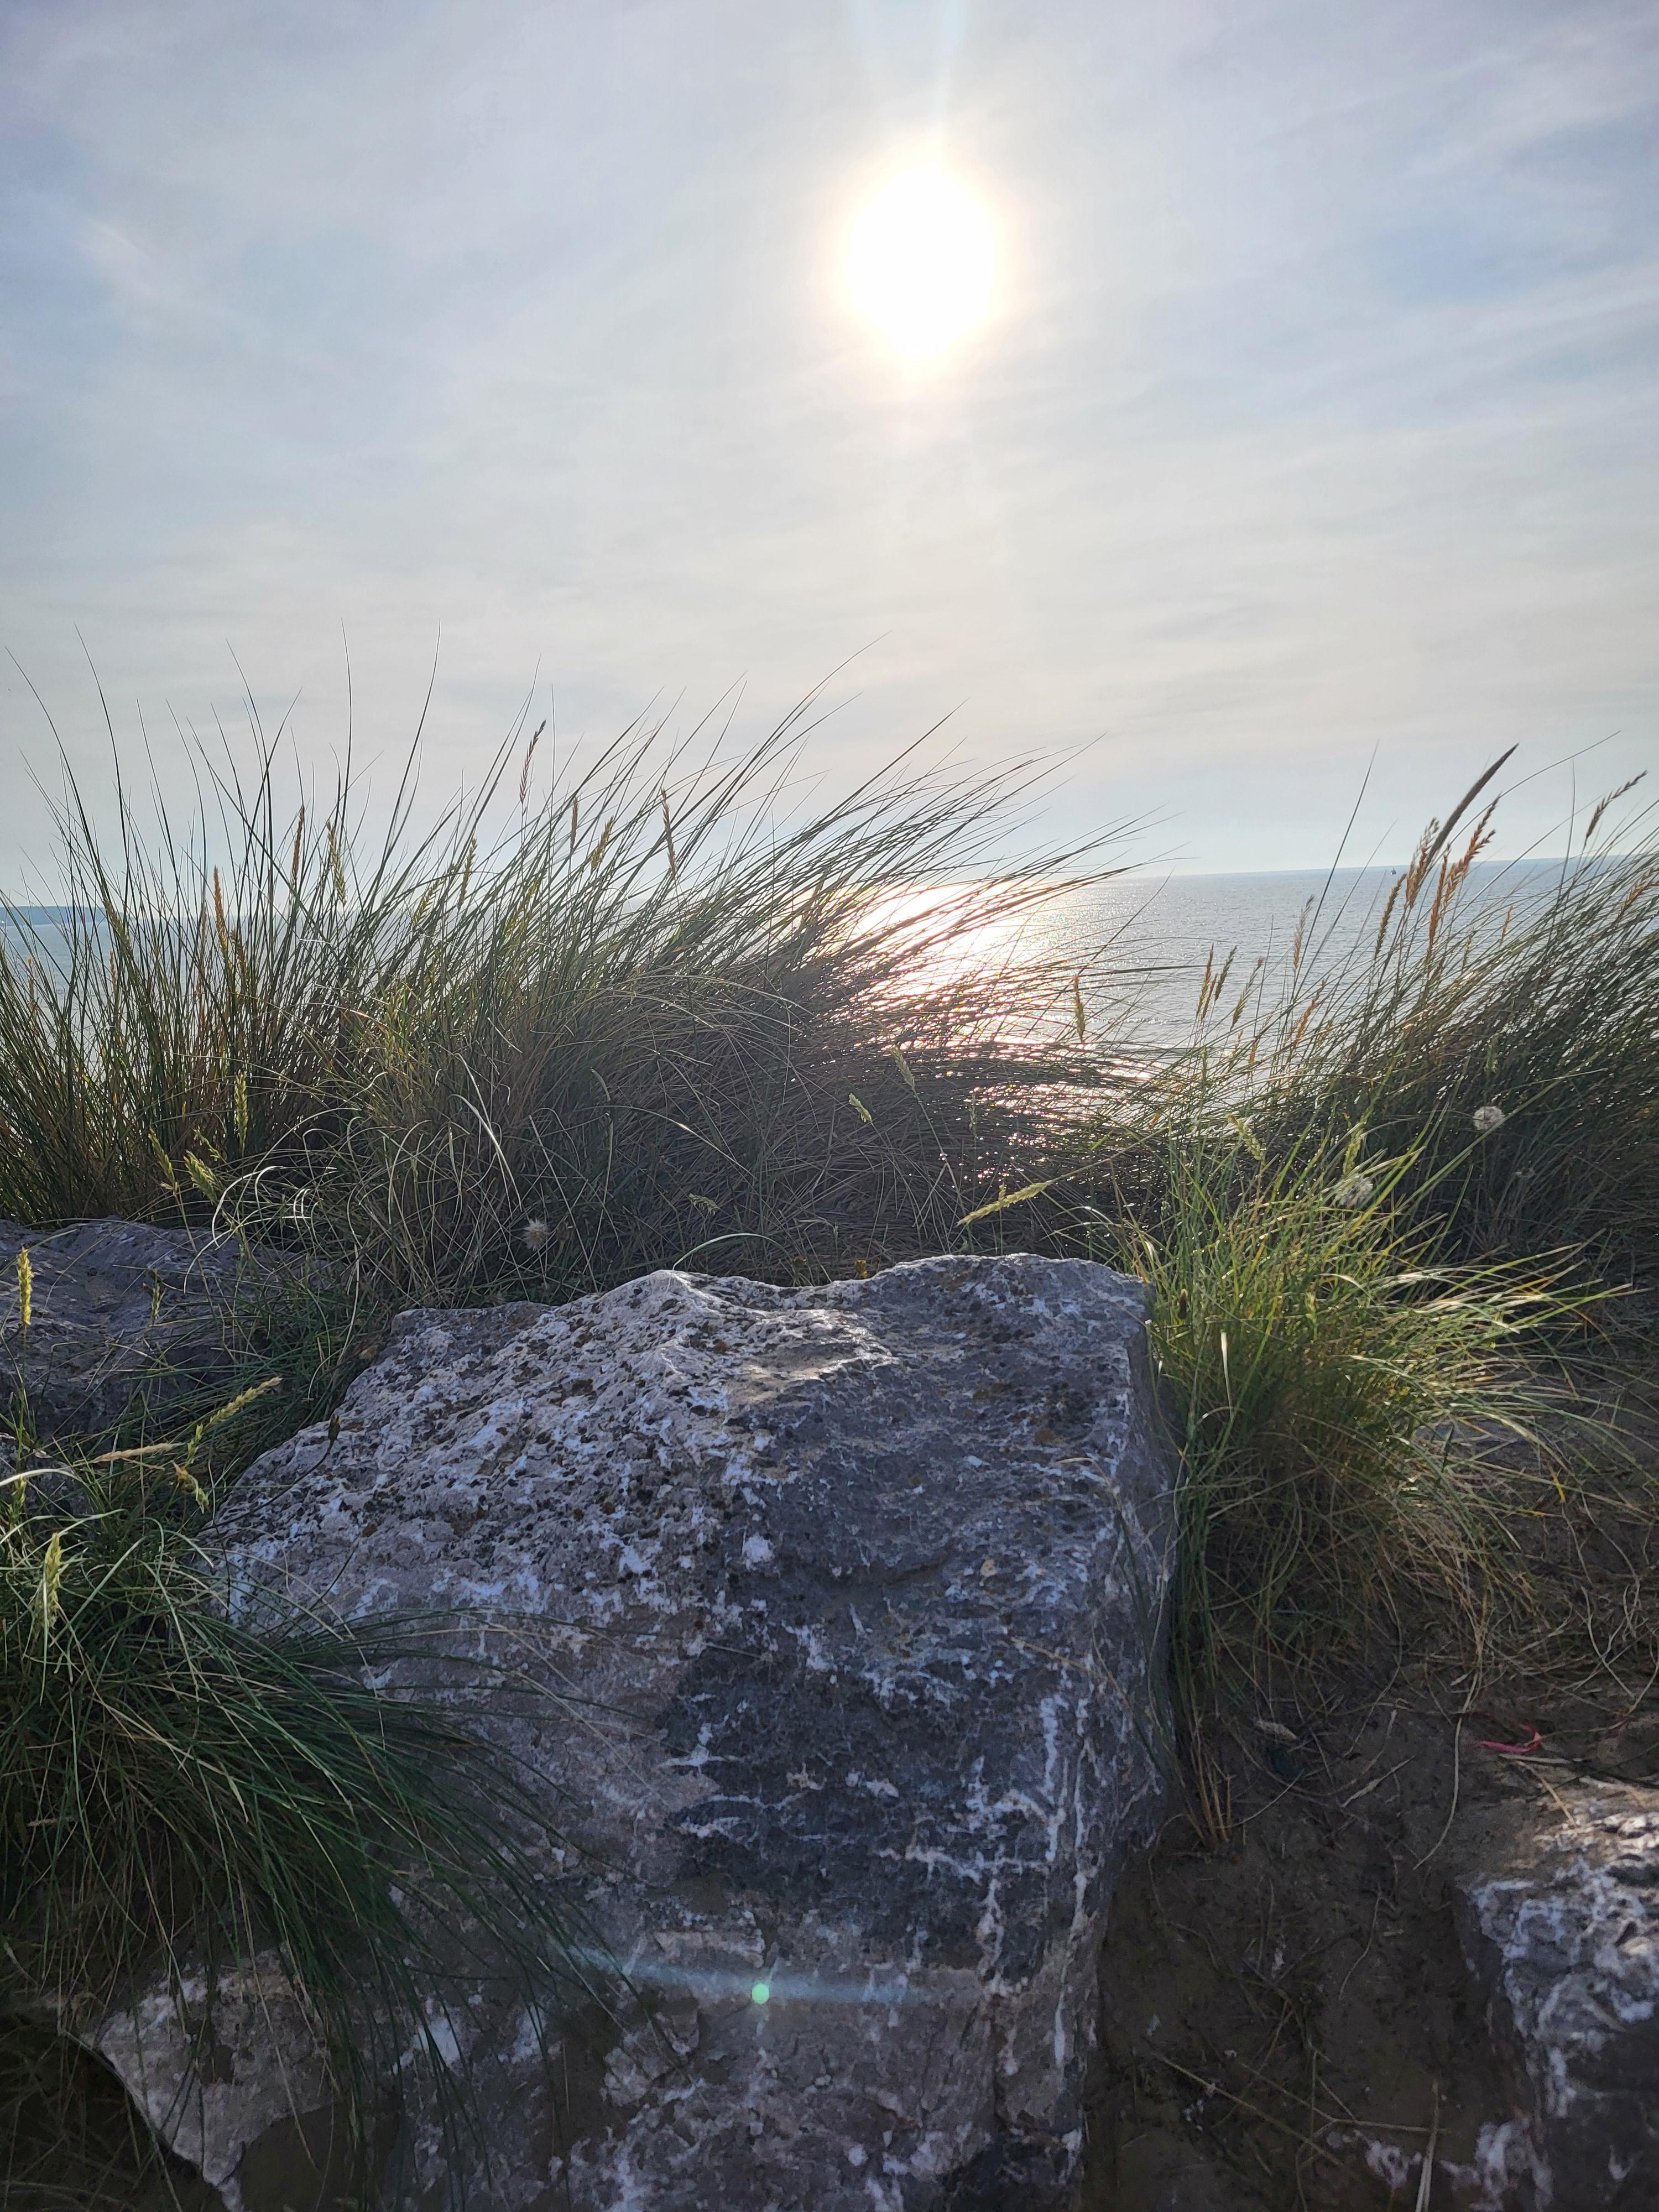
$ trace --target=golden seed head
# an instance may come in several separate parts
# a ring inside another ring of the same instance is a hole
[[[40,1621],[43,1632],[49,1632],[58,1613],[63,1569],[63,1549],[62,1531],[54,1530],[47,1544],[43,1565],[39,1596]]]

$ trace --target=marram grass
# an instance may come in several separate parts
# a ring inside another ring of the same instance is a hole
[[[1038,1018],[1061,981],[1012,949],[1020,921],[1097,863],[1051,853],[985,874],[1029,781],[1019,770],[972,782],[891,771],[814,812],[792,790],[800,732],[789,726],[733,763],[631,733],[535,803],[514,811],[506,755],[475,797],[417,836],[407,785],[383,835],[370,837],[349,776],[325,806],[281,807],[269,748],[246,788],[222,766],[200,818],[145,827],[122,792],[117,836],[103,841],[72,784],[61,809],[52,889],[65,918],[45,926],[13,909],[0,939],[0,1212],[33,1224],[105,1213],[225,1224],[329,1254],[384,1303],[571,1295],[672,1263],[774,1277],[817,1277],[938,1249],[1021,1151],[1043,1141],[1042,1086],[1081,1070]]]
[[[1153,1289],[1152,1342],[1187,1474],[1179,1499],[1182,1664],[1197,1674],[1230,1652],[1253,1661],[1325,1659],[1383,1621],[1397,1632],[1435,1602],[1459,1609],[1475,1643],[1495,1606],[1525,1601],[1498,1469],[1514,1449],[1558,1454],[1571,1434],[1575,1403],[1559,1363],[1561,1337],[1598,1307],[1602,1293],[1575,1279],[1571,1261],[1449,1261],[1439,1233],[1420,1226],[1402,1200],[1421,1164],[1414,1156],[1378,1157],[1353,1139],[1340,1153],[1317,1147],[1275,1164],[1242,1123],[1231,1138],[1183,1146],[1170,1164],[1159,1214],[1109,1231],[1110,1255],[1146,1276]]]
[[[1218,945],[1200,982],[1193,1041],[1127,1103],[1115,1094],[1068,1160],[1085,1186],[1144,1204],[1175,1152],[1247,1110],[1257,1140],[1275,1163],[1304,1158],[1310,1145],[1340,1149],[1363,1127],[1377,1149],[1412,1162],[1396,1198],[1440,1224],[1449,1249],[1475,1258],[1578,1249],[1586,1266],[1612,1279],[1651,1285],[1659,1271],[1659,833],[1652,810],[1620,811],[1621,791],[1590,807],[1565,858],[1547,870],[1474,872],[1492,837],[1499,803],[1486,797],[1498,762],[1419,842],[1412,861],[1372,910],[1358,915],[1331,890],[1301,917],[1286,969],[1270,980],[1264,963],[1239,974],[1236,955]]]

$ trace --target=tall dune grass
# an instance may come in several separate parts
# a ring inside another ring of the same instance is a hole
[[[479,793],[417,836],[407,780],[384,836],[371,840],[349,777],[324,809],[283,813],[270,747],[245,788],[221,765],[212,813],[145,833],[124,793],[118,837],[102,840],[73,786],[60,812],[53,881],[69,912],[62,933],[13,913],[0,959],[0,1211],[34,1224],[100,1212],[225,1221],[353,1257],[386,1299],[568,1295],[674,1261],[784,1278],[872,1266],[948,1243],[986,1182],[1044,1140],[1040,1085],[1077,1072],[1079,1056],[1041,1042],[1030,1012],[1058,987],[1034,965],[974,956],[988,932],[1006,945],[1025,912],[1062,892],[1078,862],[1053,852],[976,882],[1024,791],[1020,772],[966,783],[894,771],[814,812],[791,791],[800,732],[792,723],[734,763],[689,756],[635,732],[532,806],[528,755],[500,757]],[[918,902],[895,895],[915,884],[955,885]]]
[[[1090,1125],[1073,1162],[1082,1184],[1146,1209],[1171,1157],[1166,1139],[1181,1132],[1193,1140],[1246,1112],[1256,1139],[1276,1163],[1347,1144],[1356,1132],[1382,1157],[1410,1156],[1414,1164],[1407,1189],[1456,1252],[1472,1257],[1576,1249],[1585,1264],[1623,1282],[1650,1282],[1659,1264],[1659,830],[1652,809],[1620,812],[1620,791],[1599,802],[1543,886],[1534,872],[1477,877],[1471,872],[1492,839],[1498,804],[1486,795],[1502,761],[1487,770],[1443,821],[1431,823],[1387,900],[1344,952],[1355,919],[1329,897],[1305,913],[1279,988],[1261,969],[1241,975],[1226,948],[1218,946],[1200,986],[1192,1047],[1153,1073],[1125,1113],[1122,1093]]]
[[[1559,1352],[1564,1334],[1593,1313],[1605,1294],[1551,1260],[1449,1261],[1444,1231],[1420,1222],[1422,1153],[1361,1158],[1353,1138],[1340,1151],[1313,1140],[1275,1161],[1242,1121],[1228,1130],[1173,1143],[1156,1216],[1103,1224],[1095,1249],[1146,1277],[1155,1294],[1151,1333],[1182,1459],[1174,1658],[1183,1705],[1189,1712],[1228,1663],[1258,1673],[1350,1655],[1382,1629],[1397,1646],[1437,1612],[1474,1655],[1530,1622],[1535,1599],[1515,1536],[1511,1490],[1501,1474],[1518,1448],[1553,1468],[1571,1459],[1575,1436],[1596,1433],[1566,1382]]]
[[[1499,762],[1420,840],[1411,864],[1356,940],[1351,915],[1310,908],[1278,990],[1217,948],[1200,986],[1193,1042],[1081,1121],[1060,1145],[1070,1170],[1044,1194],[1069,1193],[1089,1249],[1148,1276],[1155,1293],[1152,1332],[1184,1463],[1173,1635],[1178,1702],[1201,1804],[1208,1781],[1204,1712],[1219,1681],[1339,1662],[1376,1648],[1456,1654],[1467,1682],[1543,1647],[1578,1594],[1536,1573],[1530,1524],[1556,1510],[1569,1526],[1587,1510],[1583,1474],[1623,1453],[1605,1413],[1609,1377],[1651,1350],[1641,1331],[1609,1332],[1610,1317],[1652,1306],[1607,1293],[1653,1288],[1659,1263],[1659,846],[1650,813],[1616,816],[1617,793],[1597,807],[1547,886],[1517,875],[1512,899],[1471,874],[1494,824],[1487,789]]]

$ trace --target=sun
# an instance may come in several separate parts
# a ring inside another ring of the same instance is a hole
[[[989,307],[995,266],[992,228],[985,211],[971,196],[935,166],[908,168],[892,179],[862,210],[853,226],[848,252],[848,286],[853,304],[877,326],[898,353],[915,361],[938,355],[983,319]]]

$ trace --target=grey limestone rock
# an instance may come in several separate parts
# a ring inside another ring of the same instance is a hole
[[[225,1380],[232,1370],[229,1320],[251,1265],[235,1243],[193,1238],[185,1231],[106,1218],[41,1233],[0,1220],[0,1395],[11,1401],[25,1391],[30,1425],[40,1438],[102,1433],[141,1403],[159,1413]],[[21,1249],[28,1250],[33,1276],[32,1316],[27,1332],[21,1326],[17,1258]]]
[[[1022,1256],[920,1261],[864,1280],[797,1291],[665,1272],[564,1307],[408,1314],[343,1404],[337,1440],[313,1428],[260,1460],[223,1508],[216,1531],[234,1605],[276,1583],[357,1616],[384,1608],[470,1607],[516,1618],[516,1662],[595,1701],[586,1708],[505,1706],[489,1725],[533,1769],[574,1858],[549,1845],[550,1869],[580,1893],[605,1954],[626,1968],[606,2016],[565,2027],[551,2081],[526,2018],[462,2008],[489,2168],[448,2173],[438,2135],[416,2114],[400,2147],[416,2203],[460,2181],[489,2212],[898,2212],[1061,2203],[1080,2149],[1080,2091],[1095,2033],[1097,1952],[1116,1866],[1156,1825],[1163,1778],[1155,1698],[1173,1480],[1155,1417],[1140,1285],[1097,1265]],[[191,2106],[193,2156],[210,2166],[234,2212],[269,2212],[250,2180],[278,2054],[252,2012],[205,2109],[159,2061],[151,2118]],[[133,2013],[92,2036],[143,2099]]]
[[[1611,1782],[1553,1783],[1547,1803],[1510,1808],[1459,1888],[1465,1953],[1487,1992],[1489,2021],[1514,2094],[1516,2117],[1506,2130],[1514,2191],[1505,2199],[1539,2212],[1643,2212],[1659,2203],[1659,1791]]]

